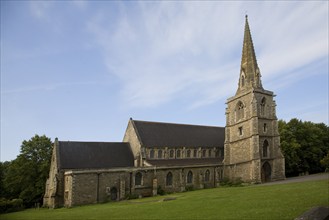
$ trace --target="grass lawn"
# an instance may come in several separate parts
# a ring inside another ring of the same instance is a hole
[[[0,220],[15,219],[23,219],[21,220],[38,219],[48,220],[57,219],[77,219],[81,220],[88,219],[262,219],[271,219],[275,220],[286,219],[293,219],[312,207],[317,206],[328,206],[328,180],[317,181],[272,185],[258,185],[242,187],[236,187],[208,189],[182,193],[126,201],[92,205],[71,208],[49,209],[31,209],[19,212],[6,214],[0,216]],[[175,200],[163,201],[166,197],[175,198]]]

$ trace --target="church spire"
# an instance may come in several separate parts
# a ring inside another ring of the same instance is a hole
[[[257,62],[253,44],[248,21],[248,17],[246,14],[245,19],[245,24],[244,37],[242,53],[241,64],[240,75],[238,91],[237,92],[248,89],[253,88],[258,88],[262,89],[262,86],[260,77],[261,77],[259,69]]]

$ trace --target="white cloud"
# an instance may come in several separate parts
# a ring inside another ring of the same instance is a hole
[[[195,96],[191,108],[209,104],[234,94],[238,76],[243,36],[243,13],[245,8],[251,9],[249,22],[253,36],[259,63],[264,80],[276,80],[288,73],[292,73],[302,66],[328,56],[328,22],[323,20],[328,16],[328,10],[323,8],[329,3],[324,2],[295,4],[291,3],[275,3],[251,4],[236,2],[232,3],[212,2],[161,2],[156,4],[148,2],[139,2],[138,6],[132,14],[123,4],[116,20],[107,24],[108,18],[105,13],[99,13],[88,24],[89,31],[94,34],[96,41],[101,48],[109,71],[120,79],[123,85],[121,93],[124,99],[134,106],[156,106],[172,100],[181,95],[191,94]],[[294,81],[286,80],[287,86]],[[305,71],[299,74],[307,74]]]

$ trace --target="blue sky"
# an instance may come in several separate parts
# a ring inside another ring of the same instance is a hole
[[[109,1],[1,1],[1,161],[12,160],[18,155],[22,141],[27,140],[36,134],[49,136],[53,141],[56,136],[61,140],[92,141],[122,141],[129,117],[140,120],[221,126],[225,126],[225,100],[235,94],[239,75],[245,16],[247,11],[259,67],[261,71],[264,88],[275,92],[278,118],[286,120],[297,118],[308,121],[328,123],[328,1],[273,1],[259,2],[233,1],[182,2],[170,1],[163,2]]]

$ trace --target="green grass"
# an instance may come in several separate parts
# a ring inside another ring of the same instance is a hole
[[[77,219],[81,220],[88,219],[263,219],[293,219],[312,207],[328,205],[328,180],[274,185],[258,185],[242,187],[237,187],[208,189],[182,193],[118,202],[77,207],[71,208],[49,209],[31,209],[19,212],[6,214],[0,216],[0,220],[15,219],[43,219],[47,220],[58,219]],[[162,201],[165,197],[176,197],[176,200]]]

